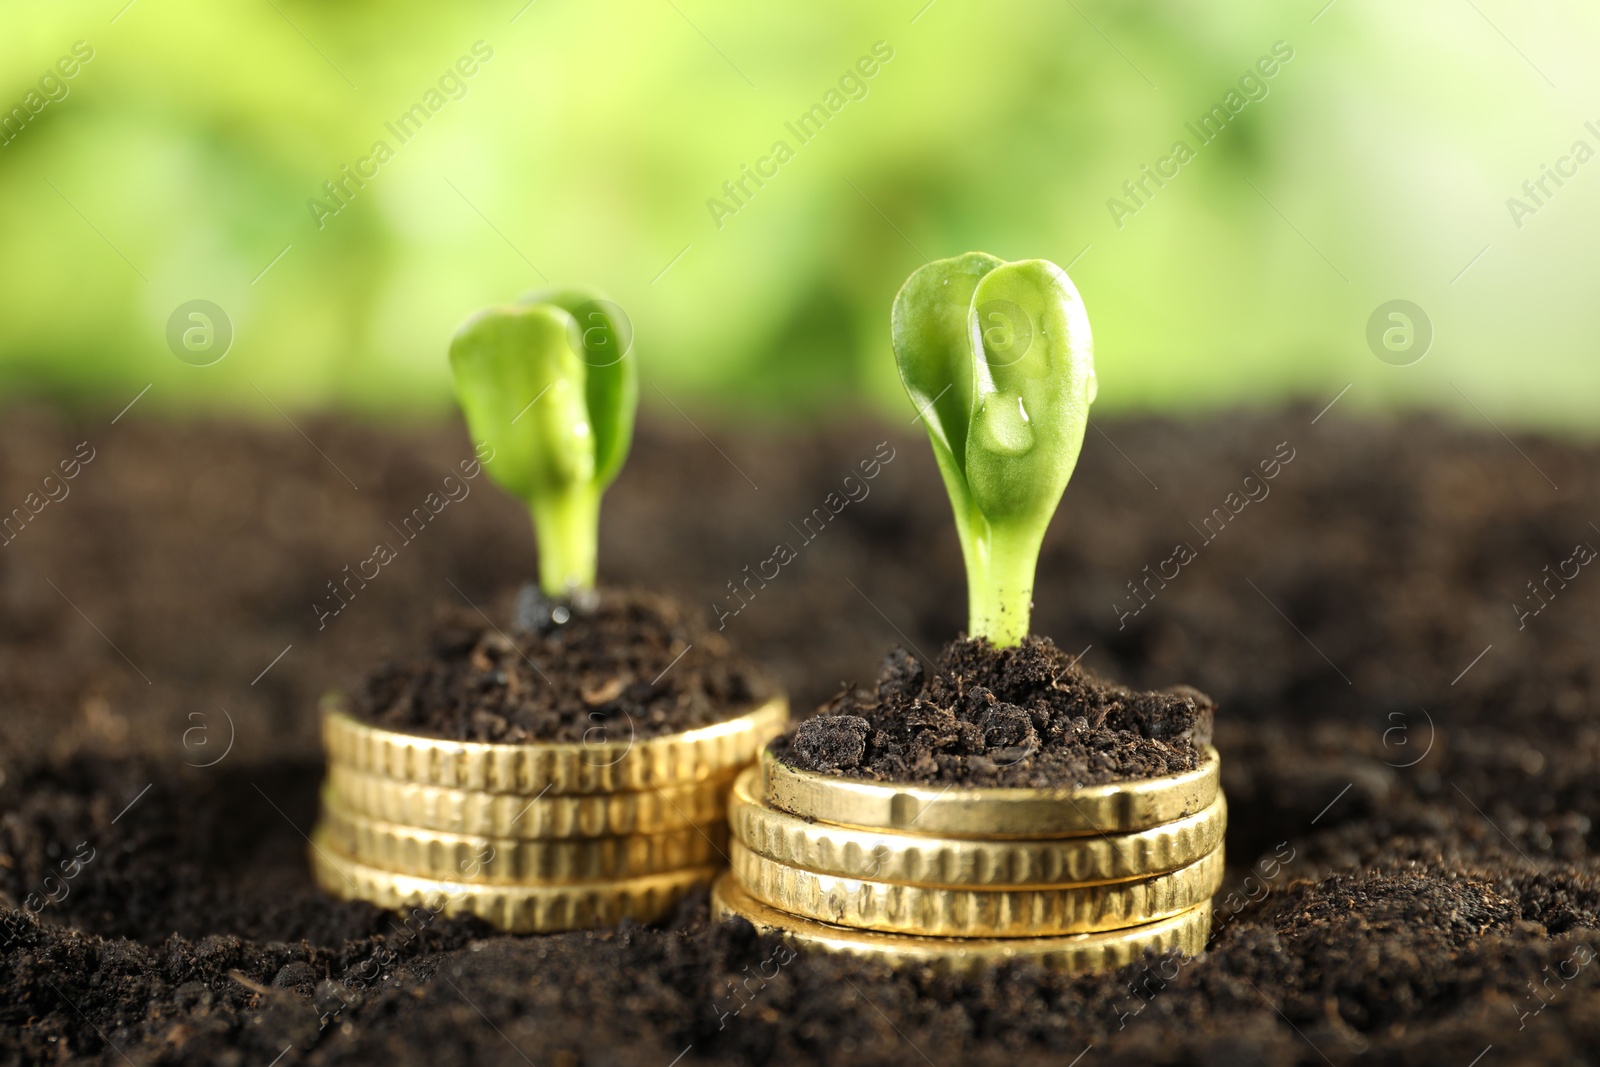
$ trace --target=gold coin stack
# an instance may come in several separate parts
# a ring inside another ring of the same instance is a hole
[[[738,776],[729,802],[731,868],[713,887],[713,914],[742,916],[757,926],[817,948],[966,971],[1008,960],[1030,960],[1072,973],[1121,967],[1149,950],[1199,953],[1210,930],[1211,899],[1223,880],[1226,801],[1220,790],[1217,752],[1208,747],[1203,764],[1194,771],[1147,780],[1078,789],[921,787],[837,777],[794,769],[763,750],[760,764]]]
[[[787,702],[779,696],[746,714],[708,727],[636,741],[510,744],[451,741],[394,732],[363,723],[336,706],[325,709],[321,728],[329,764],[310,856],[316,883],[329,894],[398,910],[424,906],[435,913],[474,915],[509,933],[550,932],[611,925],[629,918],[644,922],[665,918],[692,887],[709,883],[723,864],[727,843],[726,806],[733,779],[787,723]]]

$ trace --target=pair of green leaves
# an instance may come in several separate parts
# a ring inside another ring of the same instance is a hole
[[[579,290],[551,290],[530,294],[514,305],[486,309],[459,328],[449,348],[458,397],[473,439],[494,449],[487,469],[500,484],[526,502],[532,514],[539,542],[541,587],[548,596],[567,596],[594,588],[600,497],[620,470],[631,442],[637,399],[637,380],[631,324],[615,304]]]
[[[1003,646],[1016,645],[1028,634],[1035,570],[1043,537],[1077,461],[1096,388],[1090,327],[1080,295],[1064,270],[1045,260],[1006,262],[981,252],[929,263],[912,274],[895,299],[892,316],[892,340],[902,380],[926,427],[952,503],[969,578],[969,632]]]

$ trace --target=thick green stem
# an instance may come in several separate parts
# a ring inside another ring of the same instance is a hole
[[[541,589],[548,597],[566,597],[576,592],[592,590],[595,584],[600,498],[601,492],[590,483],[574,485],[562,491],[540,493],[533,500],[530,508],[537,535]]]
[[[1015,647],[1029,635],[1037,559],[1042,539],[1026,532],[998,531],[976,515],[971,522],[971,537],[964,539],[969,595],[969,636],[986,638],[997,647]]]

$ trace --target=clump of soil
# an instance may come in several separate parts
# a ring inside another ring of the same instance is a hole
[[[435,630],[428,658],[386,665],[370,678],[353,706],[355,714],[379,726],[409,733],[480,742],[513,743],[642,739],[706,726],[744,713],[771,691],[752,664],[733,654],[727,642],[671,599],[636,590],[604,591],[584,602],[547,600],[529,588],[521,595],[512,629],[503,630],[478,615],[455,615]]]
[[[1046,637],[1029,637],[1017,648],[999,648],[982,638],[962,638],[946,644],[931,675],[903,648],[894,649],[883,659],[874,691],[845,688],[817,716],[798,725],[791,738],[774,741],[774,754],[798,769],[883,781],[1017,787],[1079,787],[1179,773],[1197,768],[1211,739],[1215,705],[1202,693],[1187,687],[1140,693],[1102,680],[1087,672]]]

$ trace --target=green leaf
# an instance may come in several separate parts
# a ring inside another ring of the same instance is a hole
[[[449,349],[459,400],[473,438],[493,447],[490,475],[529,506],[538,535],[541,585],[548,595],[567,595],[594,587],[600,496],[619,470],[630,446],[637,396],[631,328],[616,306],[579,291],[542,293],[519,304],[480,311],[457,331]]]
[[[951,500],[968,573],[969,633],[1011,646],[1027,635],[1037,558],[1044,534],[1076,463],[1096,389],[1089,324],[1081,298],[1063,270],[1044,260],[1008,263],[978,252],[924,265],[910,277],[895,301],[890,331],[902,379],[925,423]]]
[[[1046,260],[1030,260],[1000,266],[983,277],[972,298],[973,318],[979,338],[965,469],[975,503],[990,521],[1038,523],[1041,535],[1057,507],[1077,461],[1095,388],[1091,331],[1081,297],[1064,271]]]
[[[491,444],[495,458],[488,468],[498,482],[524,500],[594,479],[594,448],[584,386],[584,366],[568,344],[573,321],[565,311],[550,305],[494,307],[477,314],[458,330],[449,349],[459,400],[474,440]]]
[[[936,448],[944,448],[964,470],[967,427],[971,412],[973,369],[968,323],[973,295],[981,279],[1004,262],[985,253],[969,253],[958,257],[932,262],[914,271],[895,298],[891,320],[891,337],[902,380],[915,407],[925,421]]]
[[[607,299],[581,290],[547,290],[524,295],[519,302],[526,304],[549,303],[564,309],[572,318],[572,348],[586,366],[586,400],[595,441],[595,480],[602,488],[609,485],[619,473],[631,445],[638,396],[637,363],[632,351],[634,337],[631,321],[619,306]]]
[[[971,299],[982,276],[1004,261],[980,252],[929,263],[913,273],[896,296],[891,314],[891,339],[903,383],[926,428],[952,505],[970,581],[985,565],[972,554],[987,541],[986,522],[972,504],[965,473],[966,443],[974,380],[968,324]]]

